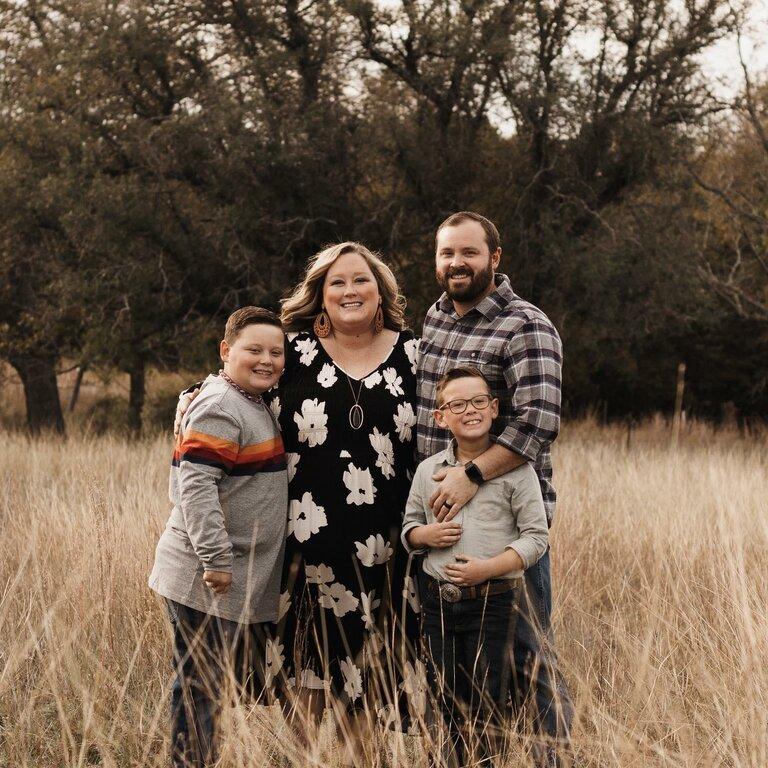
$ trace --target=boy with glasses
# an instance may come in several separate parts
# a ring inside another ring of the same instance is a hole
[[[499,401],[492,397],[487,380],[477,368],[462,365],[445,373],[437,383],[435,421],[454,436],[448,448],[423,461],[416,470],[403,522],[402,541],[408,552],[425,554],[423,565],[427,593],[422,595],[423,629],[429,654],[431,682],[460,764],[464,762],[465,742],[471,751],[479,743],[488,758],[500,750],[501,721],[510,694],[515,618],[524,569],[538,561],[548,547],[548,528],[540,485],[534,469],[527,463],[498,477],[485,481],[453,520],[439,523],[429,504],[437,483],[432,477],[446,467],[461,465],[470,475],[474,460],[491,446],[491,424],[498,414]]]

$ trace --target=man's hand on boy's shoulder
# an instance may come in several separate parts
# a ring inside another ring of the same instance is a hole
[[[476,494],[479,486],[466,475],[464,465],[440,469],[431,478],[439,484],[428,501],[437,521],[447,521],[453,519],[458,513]],[[484,479],[487,480],[498,477],[526,463],[525,457],[495,442],[478,458],[477,463]]]
[[[200,391],[199,387],[191,391],[186,390],[180,393],[175,414],[174,423],[174,436],[178,435],[180,430],[182,419],[191,404],[198,395]]]
[[[227,593],[232,582],[232,573],[219,571],[206,570],[203,576],[203,580],[216,595],[222,595]]]
[[[438,487],[432,494],[429,500],[429,504],[436,519],[441,522],[446,522],[452,520],[466,503],[470,501],[477,492],[478,486],[467,477],[463,465],[439,470],[431,477],[434,481],[439,483]]]

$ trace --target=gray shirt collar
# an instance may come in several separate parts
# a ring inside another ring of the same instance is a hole
[[[452,437],[448,446],[448,447],[436,455],[436,463],[439,465],[458,466],[463,464],[457,459],[457,443],[456,439]],[[490,435],[491,444],[496,443],[496,438],[494,435]]]
[[[456,455],[457,444],[455,438],[451,438],[450,442],[447,448],[440,452],[436,457],[436,464],[441,465],[456,466],[460,463],[457,458]]]

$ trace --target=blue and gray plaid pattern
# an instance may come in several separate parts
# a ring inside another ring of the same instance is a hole
[[[497,273],[495,291],[462,317],[458,316],[450,299],[444,294],[428,311],[419,348],[417,396],[417,453],[420,461],[445,449],[450,441],[450,434],[435,423],[432,413],[436,405],[435,390],[437,381],[448,370],[462,364],[472,365],[480,369],[490,381],[492,393],[500,401],[499,416],[492,429],[497,442],[531,461],[540,482],[548,520],[551,525],[557,497],[552,482],[550,443],[557,437],[560,421],[562,346],[557,330],[543,312],[514,294],[507,276]]]

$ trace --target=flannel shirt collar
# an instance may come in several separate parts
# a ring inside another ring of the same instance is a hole
[[[476,311],[488,320],[492,320],[516,298],[509,279],[505,274],[498,273],[494,274],[495,290],[483,299],[464,316]],[[442,311],[450,315],[455,319],[459,319],[452,301],[444,291],[437,303],[437,307]]]

